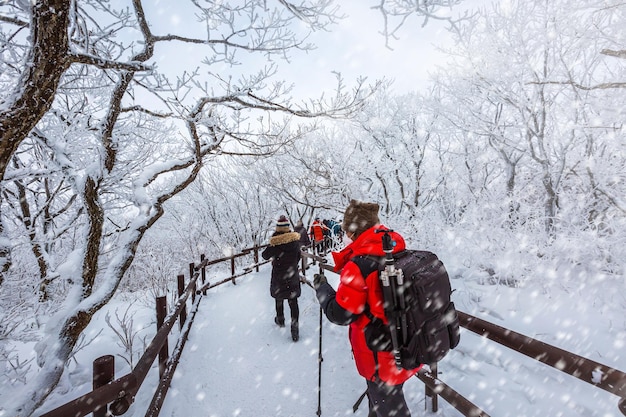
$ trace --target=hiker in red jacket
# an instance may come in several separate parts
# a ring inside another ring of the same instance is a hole
[[[317,255],[322,256],[324,255],[324,229],[326,228],[321,221],[320,218],[316,218],[310,227],[309,232],[311,239],[312,244],[316,251]]]
[[[363,277],[356,256],[365,255],[380,257],[384,256],[381,234],[377,234],[374,230],[387,228],[379,223],[378,213],[379,205],[352,200],[345,211],[342,227],[346,235],[352,242],[341,251],[332,253],[335,264],[335,271],[340,273],[340,282],[336,292],[327,282],[323,275],[316,274],[314,284],[318,299],[328,319],[335,324],[350,325],[349,336],[357,369],[360,375],[366,379],[370,411],[368,417],[385,417],[393,415],[397,417],[410,417],[410,413],[404,397],[403,383],[418,372],[419,367],[412,370],[397,369],[392,351],[373,352],[366,343],[365,328],[371,320],[364,313],[367,307],[372,315],[388,322],[384,315],[382,292],[377,269]],[[396,243],[393,252],[399,252],[405,249],[405,241],[397,232],[391,232],[392,239]]]

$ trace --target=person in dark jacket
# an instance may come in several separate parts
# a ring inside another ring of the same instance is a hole
[[[272,259],[272,269],[270,287],[270,294],[275,299],[276,315],[274,321],[280,327],[285,327],[284,306],[284,300],[288,300],[291,316],[291,334],[294,342],[299,340],[299,308],[297,300],[301,293],[301,287],[298,270],[299,262],[301,258],[300,233],[291,231],[288,219],[281,215],[277,222],[275,232],[270,239],[269,246],[261,253],[264,259]]]
[[[417,373],[420,367],[411,370],[397,369],[392,352],[388,351],[373,352],[367,345],[365,330],[371,319],[364,313],[367,307],[372,315],[387,322],[383,306],[382,290],[377,269],[363,277],[357,257],[366,256],[383,257],[382,233],[375,233],[379,229],[386,229],[379,221],[378,215],[379,205],[375,203],[369,203],[352,200],[345,211],[342,227],[346,235],[352,242],[341,251],[332,253],[335,265],[335,272],[340,273],[340,282],[336,292],[328,283],[323,275],[316,274],[314,281],[317,297],[326,316],[332,323],[350,326],[349,337],[357,370],[366,380],[370,409],[368,417],[410,417],[410,412],[406,403],[403,391],[403,383]],[[389,232],[395,244],[393,252],[399,252],[405,249],[405,242],[402,236],[395,232]]]
[[[299,220],[294,228],[294,231],[300,233],[300,243],[301,247],[308,247],[311,243],[306,228],[301,220]]]

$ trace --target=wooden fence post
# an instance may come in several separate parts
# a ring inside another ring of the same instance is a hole
[[[193,262],[189,264],[190,280],[193,280],[194,275],[195,271],[195,265]],[[193,290],[191,294],[192,304],[195,302],[195,284]]]
[[[201,254],[201,263],[203,266],[201,272],[201,281],[203,288],[206,281],[206,266],[204,266],[205,256],[205,254]],[[207,294],[206,290],[204,290],[202,295],[206,295]]]
[[[256,266],[256,272],[259,272],[259,264],[258,266],[259,260],[259,248],[255,243],[254,250],[254,262]]]
[[[167,315],[167,301],[166,296],[161,296],[156,298],[156,304],[157,326],[157,333],[163,324]],[[159,379],[161,379],[165,371],[166,365],[168,358],[169,354],[168,349],[168,345],[167,341],[166,341],[159,352]]]
[[[105,355],[98,358],[93,361],[93,391],[113,381],[115,372],[114,361],[114,355]],[[106,417],[108,413],[107,405],[105,404],[93,410],[93,417]]]
[[[425,410],[434,413],[438,411],[438,394],[427,385],[425,385],[425,394],[426,398],[425,405]],[[435,363],[430,366],[430,372],[433,378],[436,380],[438,375],[438,370],[437,363]],[[429,410],[428,398],[431,398],[430,404],[430,408]]]
[[[232,255],[230,260],[231,264],[231,276],[234,276],[235,274],[235,259],[234,255]],[[235,286],[236,285],[236,281],[233,277],[232,282]]]
[[[180,298],[184,292],[185,288],[184,283],[184,275],[178,275],[177,277],[178,291],[178,297]],[[179,329],[182,330],[187,318],[186,305],[184,305],[180,313],[179,324]]]
[[[307,258],[303,256],[301,258],[301,265],[302,275],[305,279],[306,278],[307,260]]]

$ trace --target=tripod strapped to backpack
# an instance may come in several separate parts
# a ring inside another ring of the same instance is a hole
[[[392,254],[395,243],[392,239],[390,233],[394,231],[390,229],[378,229],[375,233],[384,233],[382,238],[383,250],[386,254],[384,259],[385,265],[384,269],[380,273],[380,278],[385,302],[384,307],[385,314],[389,322],[389,328],[391,336],[392,350],[397,368],[402,369],[401,363],[400,348],[407,340],[406,309],[404,297],[398,295],[402,293],[404,281],[403,270],[395,268],[395,260]]]
[[[360,257],[353,258],[361,270],[362,276],[367,276],[378,265],[379,277],[382,289],[384,313],[388,323],[368,312],[370,323],[365,328],[366,344],[374,351],[391,351],[398,369],[414,369],[423,364],[432,364],[439,361],[459,343],[460,335],[458,317],[450,296],[452,291],[448,274],[443,264],[432,252],[407,249],[393,254],[394,244],[390,229],[378,229],[375,233],[383,233],[382,245],[385,256],[376,263]]]

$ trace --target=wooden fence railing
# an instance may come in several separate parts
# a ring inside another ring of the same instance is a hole
[[[167,316],[166,297],[157,297],[156,302],[157,332],[136,365],[130,373],[116,379],[114,377],[114,357],[108,354],[94,360],[93,390],[86,394],[41,415],[40,417],[78,417],[93,413],[94,417],[117,416],[124,414],[129,408],[153,364],[158,357],[159,369],[159,383],[145,416],[157,417],[165,397],[185,344],[201,299],[208,289],[227,282],[236,283],[236,278],[254,271],[269,261],[259,262],[259,251],[268,245],[262,245],[245,249],[234,255],[208,261],[202,255],[200,265],[189,264],[190,278],[186,286],[183,275],[178,276],[178,298],[172,312]],[[219,282],[212,284],[206,281],[206,267],[224,262],[230,262],[232,276]],[[169,355],[168,338],[178,320],[180,333],[171,357]],[[236,259],[245,256],[253,256],[254,264],[246,266],[242,272],[236,273]],[[187,319],[187,307],[191,303],[191,313]]]
[[[185,287],[183,275],[178,276],[179,297],[172,312],[167,316],[165,298],[157,298],[157,333],[135,367],[130,373],[115,380],[113,373],[113,355],[106,355],[94,360],[93,391],[41,415],[40,417],[78,417],[93,413],[94,417],[104,417],[108,415],[122,415],[128,410],[155,360],[159,360],[159,383],[145,417],[158,416],[195,317],[200,301],[209,289],[228,282],[235,284],[237,278],[259,269],[266,261],[259,262],[259,252],[265,245],[244,249],[238,254],[209,261],[202,256],[200,265],[189,264],[190,280]],[[463,327],[479,335],[539,361],[617,396],[618,408],[626,417],[626,373],[512,331],[459,311],[459,318]],[[425,384],[426,396],[431,399],[425,406],[436,413],[438,406],[438,397],[442,398],[465,416],[480,417],[490,417],[486,412],[439,379],[436,365],[427,370],[421,372],[416,376]],[[327,263],[326,258],[303,251],[301,270],[303,280],[310,284],[306,279],[306,272],[313,265],[319,265],[319,272],[328,271],[333,272],[333,266]],[[206,281],[206,267],[223,262],[231,262],[231,276],[218,282],[213,283]],[[180,333],[171,357],[168,353],[168,337],[178,320]],[[254,263],[246,266],[241,272],[236,271],[236,257],[254,256]],[[191,300],[191,313],[187,320],[187,306]]]

